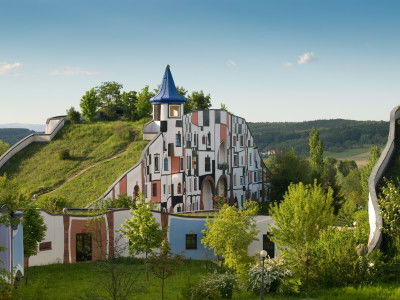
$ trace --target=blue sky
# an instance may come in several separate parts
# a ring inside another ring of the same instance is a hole
[[[80,96],[88,89],[108,80],[120,81],[126,90],[139,90],[145,85],[155,87],[160,83],[165,66],[169,63],[176,83],[190,90],[202,90],[211,94],[215,108],[224,103],[233,112],[251,121],[296,121],[331,118],[388,120],[391,108],[400,103],[400,1],[305,0],[245,1],[190,0],[182,1],[130,1],[126,0],[102,1],[60,1],[54,0],[0,1],[0,123],[20,122],[31,123],[43,123],[47,117],[63,114],[71,106],[79,107]]]

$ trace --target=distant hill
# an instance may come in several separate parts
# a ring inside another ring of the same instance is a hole
[[[21,139],[33,133],[35,133],[35,131],[24,128],[0,128],[0,140],[2,140],[10,145],[12,145]]]
[[[45,125],[43,124],[36,124],[18,123],[7,123],[5,124],[0,124],[0,129],[3,128],[20,128],[32,130],[38,132],[44,132],[45,129]]]
[[[319,129],[321,138],[324,143],[324,148],[326,152],[341,152],[353,149],[366,149],[372,145],[376,145],[383,146],[386,142],[389,129],[389,122],[381,121],[361,121],[338,119],[332,119],[330,120],[321,120],[298,122],[265,122],[249,123],[250,128],[261,151],[272,150],[295,149],[299,154],[308,155],[308,139],[310,130],[315,127]]]

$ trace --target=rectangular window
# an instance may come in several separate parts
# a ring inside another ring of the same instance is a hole
[[[233,177],[233,183],[235,187],[237,184],[237,177],[235,173]]]
[[[154,172],[159,172],[159,155],[154,155]]]
[[[237,167],[239,166],[239,157],[238,153],[235,153],[234,156],[234,166]]]
[[[164,171],[168,171],[169,167],[168,169],[168,162],[169,164],[168,159],[169,158],[164,158]]]
[[[181,171],[184,170],[184,159],[182,156],[180,159],[180,169]]]
[[[39,243],[39,251],[43,251],[50,250],[52,249],[52,245],[51,242],[43,242]]]
[[[209,110],[205,110],[204,112],[203,110],[203,126],[209,126]]]
[[[191,156],[188,155],[187,158],[187,169],[189,170],[191,167]]]
[[[243,147],[244,143],[244,139],[242,134],[240,137],[240,147]]]
[[[194,178],[194,189],[196,192],[198,188],[197,187],[197,178]]]
[[[169,105],[169,118],[180,118],[180,105]]]
[[[210,172],[211,170],[211,160],[209,156],[208,155],[205,159],[205,172]]]
[[[167,185],[163,184],[163,193],[165,196],[166,192],[166,186]]]
[[[193,169],[197,169],[197,157],[195,156],[193,156],[192,161],[192,167]]]
[[[235,136],[233,136],[233,146],[236,147],[237,141],[237,137]]]
[[[267,251],[268,255],[270,258],[274,258],[275,254],[275,244],[271,241],[270,237],[272,235],[269,233],[263,235],[263,250]]]
[[[249,165],[252,166],[253,158],[252,153],[250,153],[249,158]]]
[[[193,143],[196,148],[197,145],[197,135],[195,132],[193,139]]]
[[[197,234],[191,233],[187,234],[186,235],[186,250],[193,250],[197,249]]]
[[[157,197],[157,184],[156,183],[152,183],[152,195],[153,197]]]
[[[175,142],[176,146],[177,147],[181,147],[181,134],[179,131],[176,135],[176,144]]]

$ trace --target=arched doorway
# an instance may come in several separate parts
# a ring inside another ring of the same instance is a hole
[[[201,195],[200,210],[212,210],[213,208],[214,185],[214,179],[210,176],[208,176],[203,180],[201,190]]]
[[[218,196],[222,197],[226,197],[227,195],[227,179],[225,175],[222,175],[219,179],[217,185],[217,192]]]

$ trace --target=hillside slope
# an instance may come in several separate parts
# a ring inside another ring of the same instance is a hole
[[[67,124],[51,143],[33,143],[11,159],[0,171],[0,175],[6,174],[11,178],[15,178],[21,185],[22,191],[39,197],[46,194],[65,197],[73,207],[83,207],[90,202],[96,199],[126,170],[137,162],[147,142],[143,141],[141,130],[144,122],[101,122],[90,124]],[[66,150],[71,154],[69,159],[60,159],[60,153]]]
[[[376,145],[383,146],[386,141],[389,129],[389,123],[382,121],[361,121],[338,119],[322,120],[299,122],[267,122],[249,123],[250,128],[260,149],[265,150],[289,149],[294,148],[299,154],[308,155],[308,139],[310,130],[315,127],[319,129],[321,138],[324,143],[325,152],[343,152],[352,149],[360,149],[359,153],[365,152],[371,145]]]

